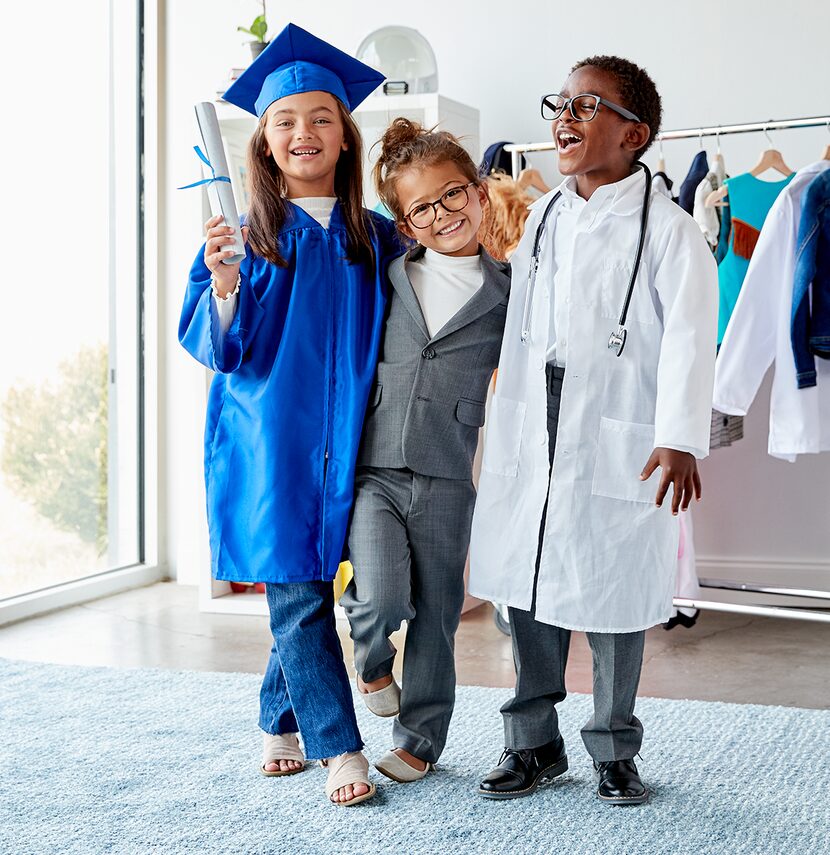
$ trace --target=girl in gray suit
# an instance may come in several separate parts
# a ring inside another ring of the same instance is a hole
[[[401,117],[386,130],[374,177],[379,197],[395,217],[399,231],[418,245],[390,264],[390,294],[374,392],[370,398],[359,456],[349,547],[354,576],[341,600],[350,621],[359,691],[372,713],[395,718],[391,749],[375,765],[386,777],[403,782],[424,778],[442,752],[454,704],[455,685],[454,640],[464,598],[464,574],[475,495],[471,472],[480,428],[484,423],[487,389],[498,362],[509,294],[509,266],[491,258],[478,242],[487,199],[486,189],[469,155],[452,134],[426,130]],[[388,638],[407,620],[402,686],[398,687],[392,674],[396,650]]]

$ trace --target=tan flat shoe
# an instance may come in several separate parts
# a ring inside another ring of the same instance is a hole
[[[385,753],[382,758],[374,764],[376,769],[391,780],[401,783],[413,782],[424,778],[435,766],[428,762],[423,770],[419,770],[411,766],[395,752],[391,750]]]
[[[370,800],[376,793],[376,786],[368,779],[369,764],[363,753],[359,751],[344,754],[329,759],[324,763],[328,770],[328,776],[325,788],[326,795],[331,802],[331,795],[339,789],[348,785],[363,784],[369,787],[368,792],[347,801],[332,802],[332,804],[345,807],[352,806]]]
[[[382,689],[370,692],[363,692],[358,681],[358,691],[368,710],[378,717],[395,717],[400,711],[400,701],[401,689],[393,677],[391,683]]]
[[[304,770],[305,758],[299,745],[299,741],[296,733],[280,734],[275,735],[264,733],[262,762],[260,766],[260,771],[264,776],[273,777],[286,776],[298,773]],[[303,765],[295,769],[269,771],[264,767],[271,763],[278,763],[282,760],[301,762]]]

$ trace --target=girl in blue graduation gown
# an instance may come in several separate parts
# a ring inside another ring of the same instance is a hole
[[[401,251],[391,222],[362,208],[361,146],[359,132],[349,112],[383,80],[382,75],[290,24],[225,94],[225,98],[261,118],[249,144],[248,163],[252,200],[245,227],[246,255],[240,265],[228,265],[232,232],[218,216],[208,222],[207,240],[192,266],[179,329],[180,342],[198,360],[216,373],[209,396],[205,442],[205,472],[213,574],[220,580],[265,582],[274,641],[261,692],[260,726],[264,733],[263,773],[274,777],[302,771],[305,759],[325,759],[329,770],[326,792],[336,804],[353,805],[374,795],[355,718],[350,687],[335,626],[332,582],[343,554],[360,432],[375,367],[384,312],[386,262]]]

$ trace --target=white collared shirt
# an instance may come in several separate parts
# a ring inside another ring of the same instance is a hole
[[[616,199],[639,179],[639,171],[615,184],[599,186],[587,201],[576,192],[576,177],[569,177],[557,188],[562,196],[550,218],[540,251],[540,271],[546,271],[547,275],[539,276],[547,283],[553,282],[553,296],[546,361],[562,366],[567,364],[569,306],[571,299],[573,264],[573,247],[577,233],[592,230],[595,224],[613,205]],[[552,259],[545,260],[550,232],[554,235]]]

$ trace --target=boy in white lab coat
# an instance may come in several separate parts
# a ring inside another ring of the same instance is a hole
[[[638,804],[649,797],[633,760],[642,742],[642,725],[634,714],[646,629],[669,619],[677,560],[678,513],[702,495],[696,460],[707,456],[717,329],[717,269],[711,253],[694,220],[663,195],[651,191],[647,171],[636,164],[660,127],[661,101],[653,82],[644,70],[618,57],[594,57],[576,65],[560,92],[542,98],[542,115],[551,121],[565,183],[532,205],[523,239],[512,259],[513,282],[497,383],[490,416],[472,534],[470,591],[477,596],[508,605],[517,675],[515,696],[502,707],[506,748],[498,765],[480,784],[481,796],[504,799],[527,795],[569,767],[555,707],[566,695],[564,679],[571,630],[586,631],[594,662],[594,715],[581,732],[598,777],[597,796],[609,804]],[[625,320],[620,319],[642,234],[642,254]],[[646,481],[660,468],[659,485]],[[662,504],[672,486],[671,508]]]

